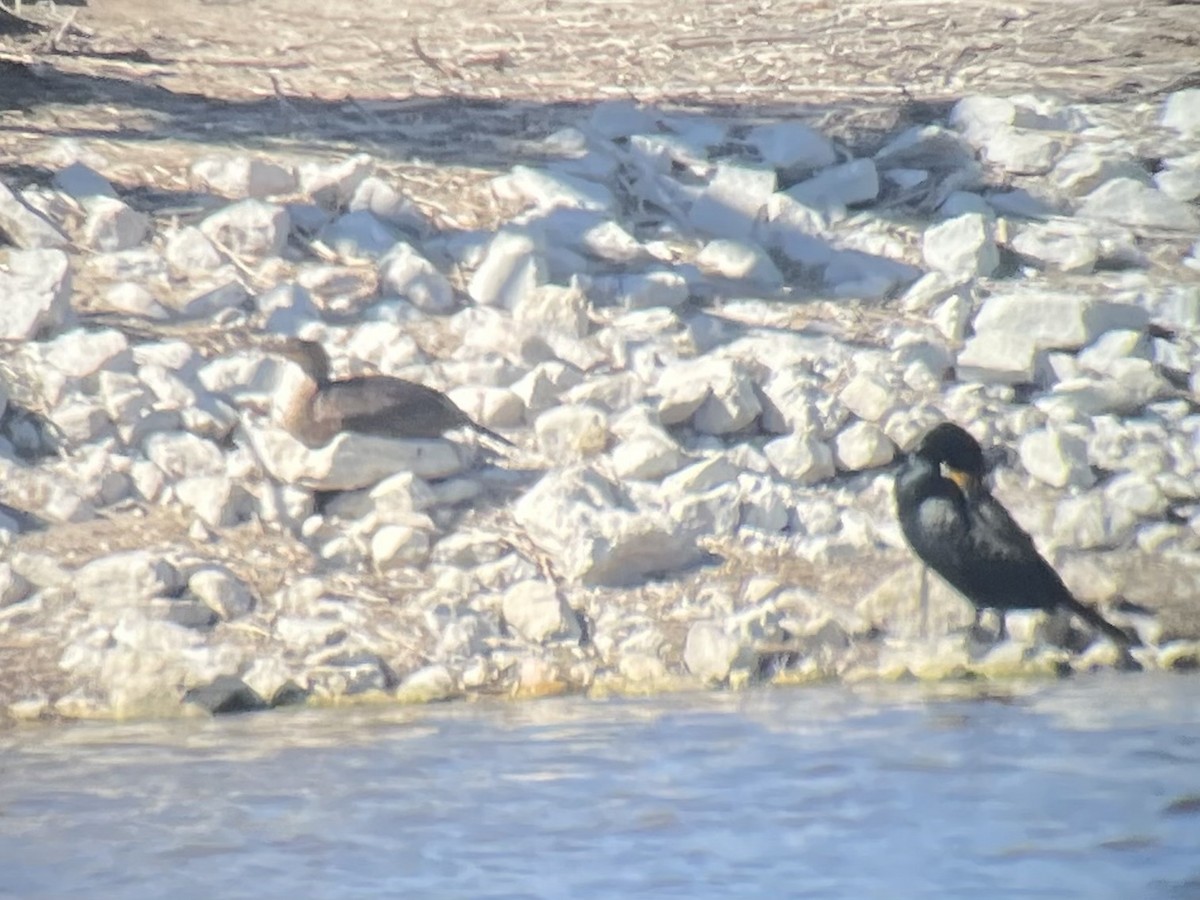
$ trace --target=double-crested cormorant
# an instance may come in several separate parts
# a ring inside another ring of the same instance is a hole
[[[455,428],[465,427],[507,446],[514,446],[511,441],[472,420],[443,393],[422,384],[384,375],[354,377],[341,380],[331,380],[329,359],[323,347],[315,341],[291,339],[269,348],[269,352],[285,357],[297,363],[306,377],[304,384],[283,406],[283,426],[309,447],[321,447],[342,431],[397,438],[436,438]]]
[[[1012,609],[1068,610],[1124,648],[1135,639],[1106,620],[1097,611],[1076,600],[1056,572],[1038,552],[1032,539],[982,484],[987,469],[982,448],[972,436],[956,424],[942,423],[932,429],[904,462],[894,481],[897,513],[905,537],[919,558],[948,582],[976,607],[976,624],[983,609],[995,609],[1000,617],[999,637],[1005,637],[1005,611]]]

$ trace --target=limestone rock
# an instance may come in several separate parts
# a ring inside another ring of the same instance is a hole
[[[444,440],[392,439],[346,432],[338,435],[329,444],[317,449],[310,449],[286,432],[275,428],[247,428],[248,433],[267,470],[279,481],[318,490],[352,490],[374,484],[400,471],[407,471],[426,479],[444,478],[463,472],[464,464],[454,444]]]
[[[0,271],[0,339],[21,341],[33,338],[41,331],[60,325],[68,315],[72,283],[69,262],[65,252],[52,250],[11,251],[8,255],[8,272]]]
[[[1077,213],[1080,217],[1116,223],[1133,227],[1156,228],[1194,232],[1200,228],[1200,216],[1187,204],[1172,199],[1159,191],[1136,180],[1122,177],[1107,181],[1084,198]]]
[[[400,242],[380,261],[380,280],[383,287],[408,300],[418,309],[427,313],[440,314],[450,312],[455,306],[454,289],[446,278],[426,259],[407,242]]]
[[[700,233],[742,241],[749,238],[758,215],[776,189],[776,172],[772,169],[761,169],[729,164],[719,164],[712,178],[691,207],[689,214],[691,224]]]
[[[562,598],[554,584],[541,580],[525,580],[512,585],[504,594],[502,604],[504,618],[525,640],[536,643],[554,640],[579,641],[580,633],[578,618]]]
[[[923,254],[925,261],[930,267],[955,276],[987,276],[993,273],[999,264],[999,253],[994,238],[993,226],[987,218],[977,213],[968,213],[927,228],[923,240]]]
[[[220,248],[224,248],[237,255],[252,258],[279,256],[286,244],[289,228],[288,214],[282,207],[253,199],[247,199],[230,205],[210,215],[201,222],[199,227],[203,234]]]
[[[684,648],[684,663],[693,675],[707,682],[722,682],[728,677],[741,649],[738,640],[729,634],[719,624],[709,621],[700,621],[692,624],[689,629]]]
[[[210,157],[199,160],[191,166],[191,174],[194,184],[230,198],[264,198],[276,195],[293,193],[297,188],[297,178],[293,171],[265,160],[244,156],[229,157]]]
[[[814,176],[788,189],[785,193],[793,199],[805,205],[817,208],[829,208],[833,206],[850,206],[875,200],[879,192],[878,173],[874,162],[869,159],[856,159],[849,162],[823,169]]]
[[[83,204],[86,212],[83,240],[89,248],[103,252],[110,252],[128,250],[142,243],[149,233],[151,224],[148,216],[131,208],[119,199],[103,196],[88,198]]]
[[[1090,487],[1095,481],[1095,477],[1089,465],[1086,443],[1081,439],[1054,429],[1038,429],[1023,436],[1017,446],[1022,464],[1034,477],[1056,488],[1071,486]]]
[[[880,427],[873,423],[860,421],[851,425],[839,433],[834,443],[834,455],[839,468],[849,471],[857,471],[886,465],[894,459],[895,447]]]
[[[527,236],[516,232],[501,230],[490,242],[483,260],[470,279],[467,292],[477,304],[512,309],[522,297],[546,283],[548,279],[545,262],[535,242]]]
[[[765,288],[777,288],[783,284],[783,276],[768,255],[760,248],[750,243],[725,239],[718,239],[708,243],[696,256],[696,265],[704,272],[731,280],[744,280]]]
[[[0,232],[6,235],[17,247],[30,250],[64,247],[69,243],[67,236],[43,214],[28,204],[1,181],[0,184]]]
[[[122,605],[134,605],[151,598],[176,594],[184,583],[177,569],[160,556],[149,551],[128,551],[99,558],[83,566],[75,573],[73,588],[81,603],[93,606]]]

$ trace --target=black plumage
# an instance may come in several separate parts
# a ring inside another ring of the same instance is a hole
[[[952,423],[942,423],[931,430],[904,462],[894,481],[897,512],[903,533],[917,556],[976,607],[976,621],[982,609],[995,609],[1000,617],[1000,636],[1005,636],[1005,612],[1012,609],[1067,610],[1122,646],[1130,645],[1132,638],[1093,609],[1076,600],[1056,572],[1040,554],[1033,541],[982,483],[988,467],[981,446],[967,431]]]

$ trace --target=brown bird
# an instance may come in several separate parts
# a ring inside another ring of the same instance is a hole
[[[453,429],[465,427],[509,447],[515,446],[511,441],[474,421],[443,393],[422,384],[386,375],[363,376],[331,381],[329,358],[321,344],[310,340],[290,339],[269,348],[269,352],[296,362],[305,376],[302,386],[283,404],[281,424],[302,442],[312,448],[323,446],[341,431],[396,438],[436,438]]]

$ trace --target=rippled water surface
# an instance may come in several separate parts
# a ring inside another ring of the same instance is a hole
[[[925,687],[783,689],[612,701],[576,699],[402,709],[286,712],[204,722],[26,727],[0,732],[0,897],[229,898],[436,897],[440,898],[801,897],[903,898],[958,897],[1200,898],[1200,677],[1112,676],[1066,682],[933,692]]]

